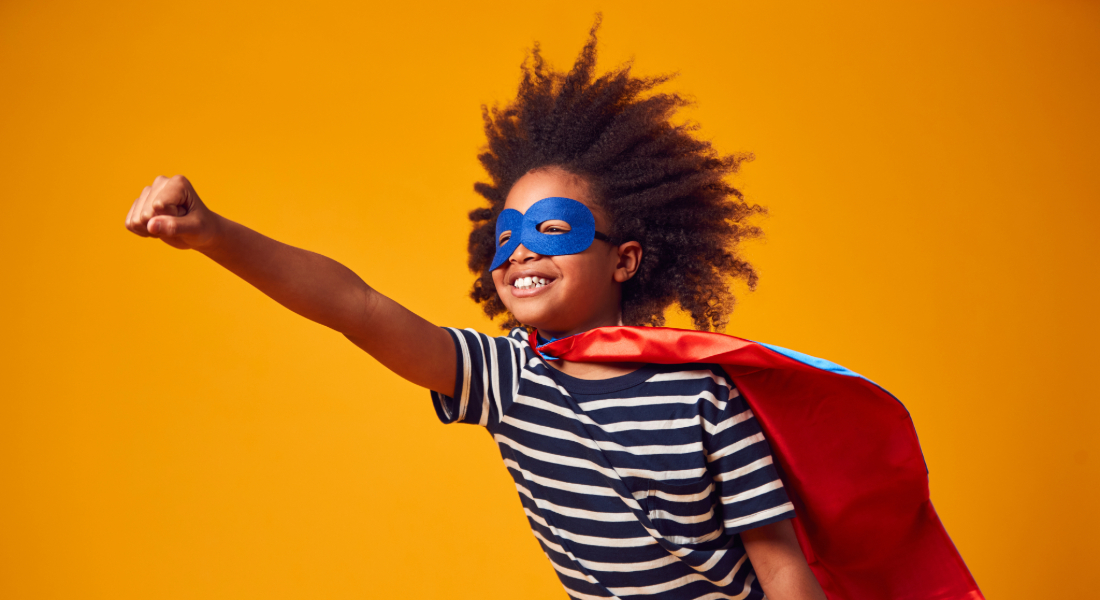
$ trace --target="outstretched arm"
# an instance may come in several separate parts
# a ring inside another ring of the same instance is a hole
[[[741,532],[741,536],[750,561],[766,596],[771,600],[827,600],[824,593],[809,567],[802,552],[790,520],[788,519]]]
[[[175,248],[198,250],[292,311],[340,332],[391,370],[413,383],[447,395],[453,394],[456,358],[452,341],[447,333],[371,288],[350,269],[327,257],[281,243],[210,211],[202,202],[189,181],[177,174],[173,178],[158,177],[133,204],[126,220],[127,229],[141,236],[159,238]]]

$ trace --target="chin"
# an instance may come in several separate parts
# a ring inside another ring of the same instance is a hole
[[[512,302],[510,307],[509,303],[505,303],[505,307],[515,319],[525,326],[532,327],[541,328],[541,325],[546,325],[552,321],[544,307],[522,302]]]

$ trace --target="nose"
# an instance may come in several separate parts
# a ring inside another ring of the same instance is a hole
[[[525,262],[539,258],[541,255],[527,249],[524,245],[520,244],[515,250],[509,258],[509,262],[516,264],[521,264]]]

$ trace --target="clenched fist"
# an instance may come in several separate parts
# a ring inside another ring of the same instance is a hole
[[[213,243],[217,236],[218,225],[217,216],[204,205],[188,180],[180,174],[169,178],[159,175],[151,185],[144,188],[141,194],[134,202],[126,218],[126,228],[137,235],[157,238],[176,248],[185,249],[201,249]]]

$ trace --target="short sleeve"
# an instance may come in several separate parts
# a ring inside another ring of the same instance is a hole
[[[708,428],[705,442],[709,465],[720,497],[721,512],[727,534],[733,534],[796,516],[794,509],[777,471],[769,445],[753,413],[735,387],[731,385],[729,397],[718,421]]]
[[[491,337],[469,329],[462,330],[445,327],[455,345],[456,363],[455,389],[451,396],[432,391],[431,395],[438,418],[445,424],[457,422],[485,426],[498,422],[499,416],[515,394],[517,375],[522,364],[522,349],[516,340],[506,337]]]

